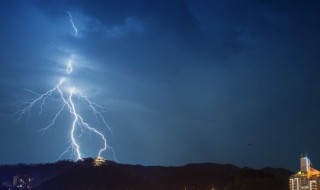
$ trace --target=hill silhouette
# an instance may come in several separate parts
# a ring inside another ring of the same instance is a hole
[[[108,160],[106,164],[98,167],[93,166],[94,160],[90,158],[79,162],[67,161],[60,161],[56,163],[49,164],[29,165],[23,165],[25,164],[0,166],[0,182],[10,181],[14,175],[22,174],[31,175],[34,179],[34,186],[36,190],[107,190],[178,190],[186,188],[191,190],[209,190],[213,184],[214,190],[268,190],[288,190],[288,179],[292,172],[284,169],[267,168],[259,170],[248,168],[241,168],[228,164],[223,165],[210,163],[194,164],[189,164],[184,166],[176,167],[145,166],[137,165],[119,164]]]

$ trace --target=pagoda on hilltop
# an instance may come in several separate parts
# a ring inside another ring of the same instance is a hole
[[[289,189],[292,190],[320,190],[320,172],[317,170],[311,167],[311,163],[309,158],[305,155],[302,155],[300,159],[300,171],[297,173],[292,175],[289,180]]]
[[[101,166],[106,164],[106,161],[101,157],[97,157],[94,161],[93,165],[96,167]]]

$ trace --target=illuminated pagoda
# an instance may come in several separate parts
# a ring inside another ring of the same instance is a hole
[[[94,161],[93,165],[96,167],[101,166],[106,164],[106,161],[101,157],[97,157]]]
[[[309,158],[307,156],[303,156],[303,154],[300,159],[300,171],[297,173],[292,175],[289,180],[289,189],[292,190],[320,190],[320,172],[317,170],[311,167],[311,163]]]

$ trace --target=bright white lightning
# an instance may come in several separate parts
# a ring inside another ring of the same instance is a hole
[[[40,110],[39,114],[43,113],[42,112],[42,109],[43,105],[47,99],[48,97],[52,96],[52,93],[57,90],[64,81],[64,79],[62,79],[55,88],[52,89],[48,91],[43,94],[38,94],[39,96],[35,99],[31,101],[26,102],[22,103],[28,105],[22,109],[17,111],[14,115],[18,114],[18,123],[21,120],[22,116],[26,114],[27,113],[29,117],[28,116],[27,123],[28,121],[31,113],[31,109],[37,102],[42,101],[41,105],[40,106]],[[35,94],[37,94],[36,92]]]
[[[65,12],[69,15],[69,19],[72,26],[75,32],[75,36],[77,36],[78,32],[78,30],[73,21],[73,17],[71,13],[69,12]]]
[[[64,110],[68,111],[72,117],[72,123],[70,127],[70,137],[71,143],[69,147],[61,154],[59,158],[61,157],[71,149],[76,153],[77,160],[81,160],[83,155],[81,149],[79,142],[77,142],[77,138],[76,133],[80,130],[83,134],[85,130],[92,132],[102,140],[103,144],[98,153],[97,157],[101,157],[101,154],[108,149],[112,151],[114,160],[116,160],[114,151],[112,147],[108,145],[107,141],[103,133],[99,131],[88,123],[85,120],[81,115],[74,102],[74,98],[75,96],[82,100],[86,103],[87,107],[91,109],[97,120],[102,122],[108,129],[112,133],[111,129],[108,125],[102,113],[106,112],[106,108],[95,103],[90,100],[84,95],[80,92],[74,87],[68,87],[65,83],[66,79],[61,79],[57,85],[53,88],[42,94],[37,93],[30,90],[27,90],[38,97],[34,99],[21,104],[25,105],[23,109],[19,110],[14,114],[18,114],[18,121],[20,121],[23,116],[27,114],[28,116],[26,121],[30,120],[32,108],[39,104],[40,112],[39,110],[39,116],[43,111],[43,105],[44,107],[48,98],[54,99],[58,94],[58,96],[62,103],[58,110],[51,121],[46,127],[42,128],[39,132],[44,133],[48,130],[53,127],[58,117],[62,114]],[[73,54],[68,62],[65,70],[67,74],[71,74],[73,70],[72,64],[73,62]],[[70,18],[70,22],[75,31],[75,37],[78,31],[76,27],[73,22],[73,18],[70,12],[67,12]],[[69,90],[61,90],[63,86]]]
[[[101,112],[96,109],[105,109],[105,108],[91,101],[85,96],[83,95],[74,88],[70,88],[66,93],[60,88],[64,85],[65,79],[62,79],[54,88],[44,93],[39,95],[37,98],[30,102],[26,102],[27,106],[17,112],[19,121],[23,115],[28,114],[28,121],[30,117],[31,110],[37,103],[40,104],[40,110],[42,113],[42,107],[45,102],[49,97],[53,98],[53,94],[57,93],[62,101],[62,105],[48,126],[40,130],[41,133],[44,133],[54,125],[57,119],[66,107],[69,112],[73,118],[70,131],[71,147],[76,153],[77,160],[82,160],[82,155],[79,144],[76,139],[76,130],[80,127],[93,133],[100,137],[103,142],[103,147],[99,151],[97,157],[101,157],[101,155],[104,151],[108,149],[112,151],[115,161],[115,153],[112,148],[108,145],[105,137],[102,132],[99,131],[95,128],[90,126],[84,119],[77,110],[73,99],[76,96],[83,99],[89,106],[88,107],[92,110],[95,115],[98,116],[105,126],[111,131],[110,127],[107,124]],[[70,147],[63,153],[64,155]]]

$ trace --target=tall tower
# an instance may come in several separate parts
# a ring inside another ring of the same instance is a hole
[[[300,168],[301,172],[307,174],[310,169],[311,165],[309,158],[305,156],[302,156],[300,159]]]
[[[289,189],[292,190],[320,190],[320,172],[317,170],[311,167],[311,163],[310,160],[306,155],[302,155],[300,159],[300,170],[298,173],[291,175],[291,177],[289,179]]]

